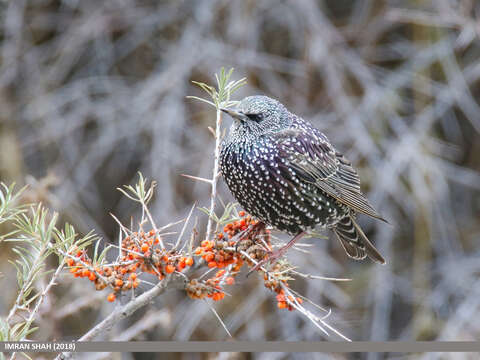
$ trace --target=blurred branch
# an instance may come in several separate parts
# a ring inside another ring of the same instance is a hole
[[[126,304],[118,307],[102,321],[77,340],[80,341],[90,341],[110,330],[115,324],[131,315],[139,309],[148,304],[156,297],[163,293],[166,289],[171,278],[167,277],[162,281],[149,290],[140,295]],[[69,352],[65,352],[56,356],[56,359],[70,359],[73,354]]]

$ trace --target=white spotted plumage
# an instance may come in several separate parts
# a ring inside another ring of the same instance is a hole
[[[367,255],[376,261],[383,262],[383,258],[359,229],[354,220],[355,214],[359,212],[383,220],[360,191],[360,183],[357,173],[348,160],[331,145],[326,136],[307,122],[289,111],[279,101],[263,96],[250,96],[241,101],[238,110],[234,114],[236,118],[222,144],[220,159],[221,170],[227,185],[236,199],[245,210],[263,222],[277,229],[293,235],[319,227],[330,227],[337,235],[349,256],[356,258],[363,258]]]

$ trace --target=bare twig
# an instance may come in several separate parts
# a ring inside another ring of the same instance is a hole
[[[216,203],[217,191],[217,187],[219,171],[219,161],[221,142],[221,133],[222,113],[220,109],[217,109],[216,114],[215,142],[214,159],[213,173],[211,181],[210,208],[209,206],[209,216],[207,224],[206,238],[210,240],[213,236],[213,217],[215,209]]]
[[[102,334],[108,331],[116,324],[123,319],[131,315],[139,309],[148,304],[156,297],[164,292],[166,289],[170,280],[170,277],[166,277],[165,279],[149,290],[122,306],[116,308],[111,314],[81,337],[77,341],[90,341]],[[72,353],[68,352],[64,352],[55,358],[59,360],[64,359],[69,359],[72,357]]]

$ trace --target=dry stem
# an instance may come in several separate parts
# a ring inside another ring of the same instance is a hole
[[[215,139],[214,161],[213,174],[211,182],[211,190],[210,201],[209,216],[207,226],[206,239],[211,240],[213,233],[213,217],[216,203],[217,187],[218,180],[219,174],[219,160],[221,141],[221,131],[222,115],[221,110],[217,108],[216,120]]]

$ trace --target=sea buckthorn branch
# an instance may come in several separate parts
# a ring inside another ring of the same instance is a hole
[[[18,204],[17,201],[23,189],[15,194],[13,186],[8,187],[1,182],[0,191],[0,223],[9,222],[16,230],[0,236],[0,240],[14,243],[13,252],[16,256],[15,260],[9,262],[16,268],[17,276],[17,296],[6,317],[0,317],[0,341],[20,341],[24,340],[37,329],[33,324],[52,287],[56,285],[67,258],[61,253],[75,248],[82,249],[91,244],[95,237],[91,233],[81,237],[76,234],[74,228],[66,223],[64,229],[57,229],[58,215],[49,211],[40,204],[27,206]],[[59,264],[52,270],[46,268],[46,258],[57,255]],[[15,359],[18,353],[12,353],[10,359]]]
[[[234,69],[232,67],[227,73],[222,66],[219,74],[215,74],[216,82],[216,87],[211,86],[204,83],[193,81],[194,84],[198,86],[206,92],[213,101],[194,96],[187,96],[187,98],[192,98],[210,104],[216,108],[216,115],[215,130],[213,132],[215,140],[213,174],[211,179],[201,179],[211,184],[211,188],[209,214],[206,233],[206,239],[211,240],[213,233],[213,217],[215,212],[217,192],[217,187],[218,179],[220,174],[219,169],[219,160],[222,136],[221,132],[222,116],[221,108],[228,108],[238,103],[230,99],[231,95],[242,86],[246,84],[246,77],[232,82],[230,79]],[[187,176],[194,179],[200,179],[197,177]]]
[[[272,234],[265,226],[243,211],[237,212],[234,204],[226,204],[224,214],[220,218],[215,214],[219,171],[219,157],[222,133],[222,120],[220,108],[232,107],[237,102],[230,100],[231,94],[245,83],[245,79],[230,81],[233,69],[226,73],[222,67],[220,75],[215,74],[217,86],[213,87],[203,83],[193,82],[209,94],[212,101],[195,97],[191,97],[214,106],[216,110],[216,130],[210,129],[215,138],[213,173],[211,180],[189,175],[184,175],[192,179],[209,183],[211,187],[209,208],[199,208],[208,215],[205,237],[193,252],[193,243],[197,234],[195,225],[189,240],[182,240],[188,223],[196,207],[193,205],[175,242],[170,244],[163,241],[161,232],[172,224],[167,225],[159,229],[155,224],[147,205],[153,195],[155,181],[148,186],[142,174],[136,186],[129,186],[119,189],[124,195],[142,205],[142,216],[136,231],[123,225],[114,217],[120,227],[117,260],[110,265],[99,261],[94,267],[86,252],[74,259],[71,255],[67,261],[71,267],[70,271],[77,277],[85,277],[94,282],[97,291],[108,287],[114,290],[106,298],[113,303],[122,292],[129,291],[133,294],[141,282],[156,289],[160,283],[163,288],[169,286],[169,279],[179,280],[183,283],[182,287],[190,298],[217,301],[223,300],[227,292],[224,288],[235,284],[235,280],[244,265],[252,270],[256,270],[263,278],[265,287],[276,293],[277,306],[281,309],[298,310],[312,321],[326,334],[323,318],[318,317],[303,307],[303,298],[289,289],[289,281],[294,280],[293,268],[285,258],[270,266],[264,265],[258,270],[255,266],[272,252]],[[157,278],[158,284],[148,282],[139,277],[144,273],[149,273]],[[114,315],[111,320],[103,323],[109,326],[117,319]],[[197,276],[197,270],[204,269],[206,264],[208,270]],[[228,331],[213,307],[212,309],[224,327]],[[143,230],[147,223],[151,226],[151,230]],[[189,250],[185,251],[188,241],[190,243]],[[217,269],[213,276],[206,276]],[[134,298],[130,301],[136,303],[138,298]]]
[[[112,328],[118,322],[132,315],[136,311],[151,302],[155,298],[162,294],[166,290],[170,279],[170,275],[165,280],[160,282],[155,286],[137,297],[133,300],[122,306],[118,307],[102,321],[81,337],[78,341],[89,341],[106,332]],[[60,353],[56,358],[57,360],[64,359],[69,359],[72,357],[72,353],[68,352]]]
[[[136,185],[135,188],[130,185],[128,186],[124,186],[125,189],[117,188],[117,190],[121,191],[124,195],[134,201],[141,203],[142,207],[142,223],[145,219],[145,215],[147,216],[150,223],[155,233],[158,233],[158,230],[154,220],[148,208],[147,204],[151,199],[153,195],[156,182],[154,181],[151,182],[149,187],[146,187],[146,179],[144,179],[142,174],[139,171],[139,180]],[[166,248],[165,247],[161,238],[159,243],[162,248]]]
[[[217,231],[213,240],[204,240],[196,249],[194,254],[201,257],[210,269],[219,268],[214,276],[206,280],[192,279],[186,286],[187,295],[193,299],[203,299],[208,297],[215,301],[222,300],[225,296],[223,285],[231,285],[235,283],[235,278],[240,272],[242,267],[245,263],[248,268],[254,268],[257,263],[265,258],[272,249],[272,235],[269,229],[248,215],[244,211],[240,211],[237,216],[231,216],[229,222],[225,224],[222,231]],[[310,300],[290,289],[289,282],[295,279],[295,275],[313,279],[321,279],[343,281],[348,281],[348,279],[327,278],[300,273],[285,259],[283,258],[268,267],[266,265],[256,270],[264,281],[264,286],[276,294],[277,305],[278,309],[297,310],[307,318],[328,337],[330,331],[345,340],[350,340],[325,321],[331,312],[322,308]],[[319,317],[304,307],[304,300],[326,313],[323,317]],[[221,222],[227,221],[223,215]]]

